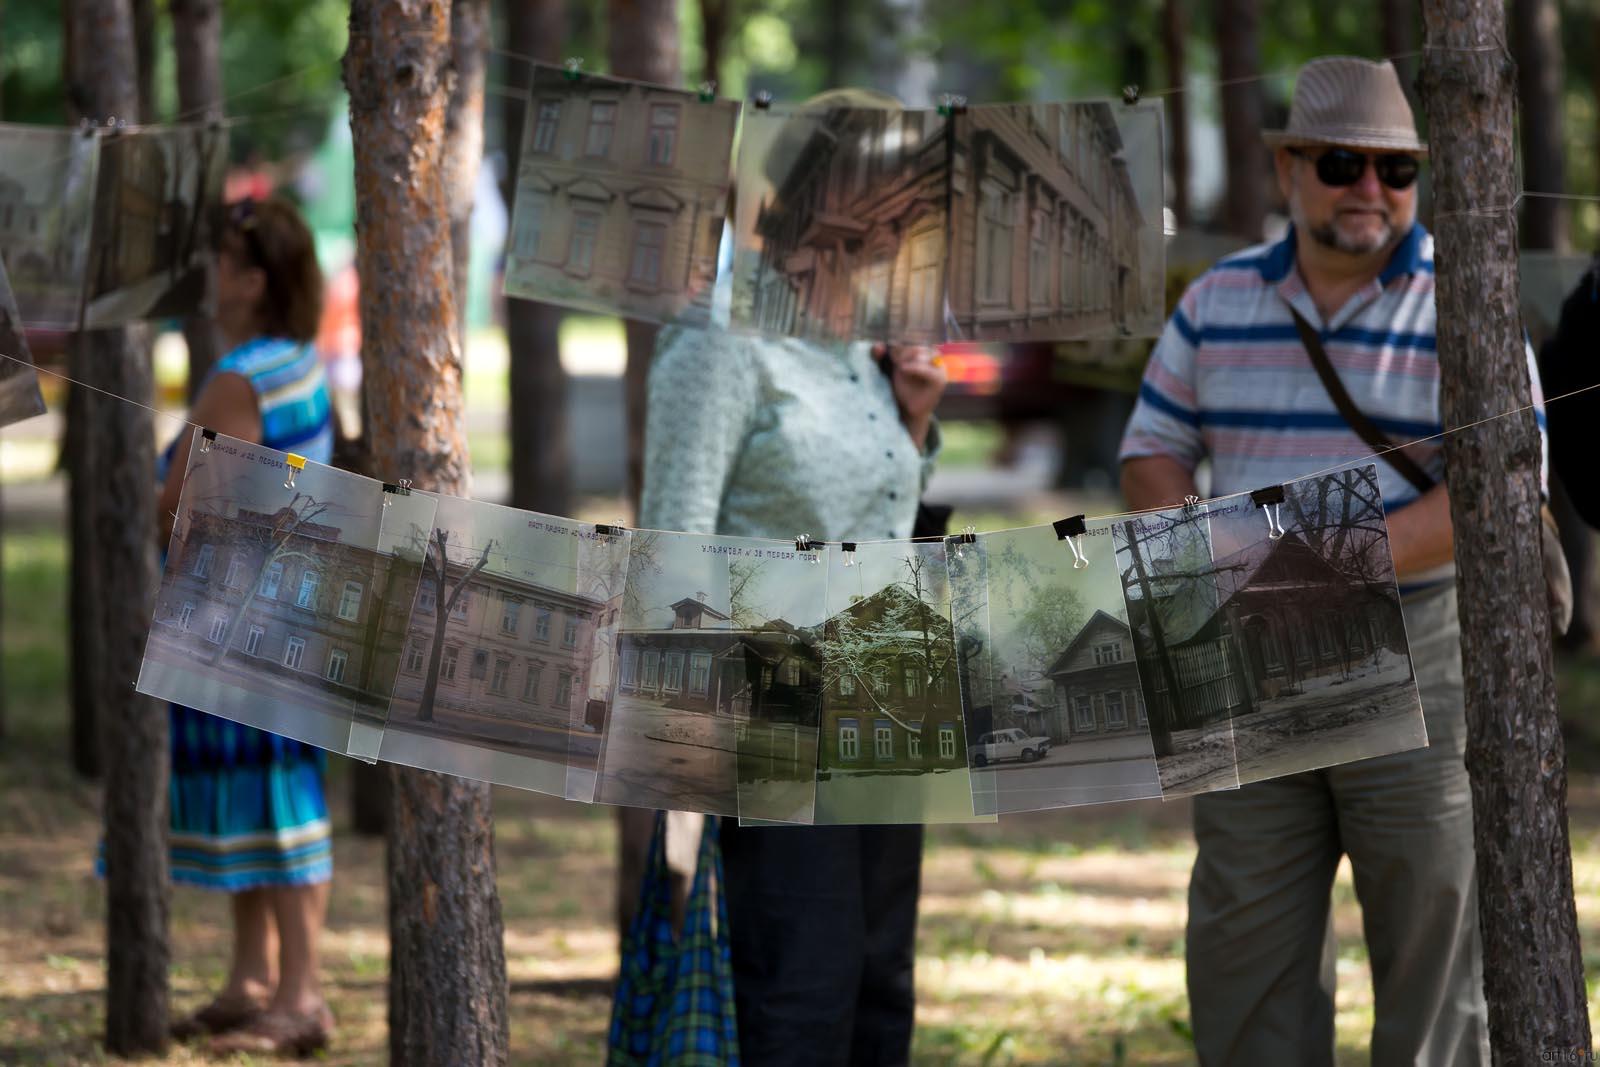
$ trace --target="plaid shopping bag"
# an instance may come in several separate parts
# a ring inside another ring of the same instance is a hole
[[[718,839],[719,819],[706,820],[681,940],[674,936],[670,910],[670,889],[665,851],[665,814],[658,811],[646,867],[640,907],[623,940],[621,977],[615,995],[609,1036],[608,1067],[736,1067],[740,1064],[721,854]]]

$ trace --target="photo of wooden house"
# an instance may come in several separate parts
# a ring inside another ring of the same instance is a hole
[[[1098,609],[1045,672],[1053,685],[1054,701],[1036,715],[1039,721],[1028,725],[1060,746],[1076,741],[1127,734],[1148,734],[1148,728],[1131,635],[1127,624],[1103,610]]]
[[[76,329],[79,322],[93,215],[100,137],[69,129],[0,123],[0,245],[5,251],[5,264],[24,324],[55,329]]]

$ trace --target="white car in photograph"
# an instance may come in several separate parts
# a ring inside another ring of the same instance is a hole
[[[981,767],[990,763],[1014,760],[1025,762],[1034,762],[1047,754],[1051,745],[1049,737],[1031,736],[1016,728],[1009,728],[984,734],[979,737],[974,755],[974,765]]]

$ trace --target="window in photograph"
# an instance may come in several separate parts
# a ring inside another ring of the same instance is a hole
[[[424,664],[424,644],[422,640],[413,638],[408,642],[405,668],[408,672],[417,673],[422,671]]]
[[[682,677],[684,662],[684,654],[680,651],[668,652],[666,657],[663,684],[663,689],[668,692],[676,693],[681,691]]]
[[[853,696],[856,691],[856,678],[851,674],[844,674],[839,677],[838,684],[838,691],[840,696],[845,697]]]
[[[910,243],[910,263],[907,285],[907,325],[910,330],[921,333],[937,331],[941,325],[944,298],[942,278],[944,242],[942,228],[932,225],[913,234]]]
[[[450,610],[451,618],[464,621],[467,619],[471,595],[475,589],[481,589],[481,587],[460,587],[454,595],[455,600]]]
[[[769,666],[763,665],[761,669],[760,679],[758,689],[759,692],[768,692],[772,690],[774,679],[774,670]]]
[[[430,578],[424,578],[420,584],[417,603],[418,611],[425,614],[433,614],[436,609],[436,582]]]
[[[609,156],[616,122],[617,103],[608,101],[594,101],[590,103],[589,118],[585,141],[585,155],[594,158],[605,158]]]
[[[1110,642],[1096,645],[1094,651],[1095,665],[1109,665],[1122,661],[1122,647],[1120,642]]]
[[[1136,689],[1131,691],[1130,695],[1135,711],[1135,721],[1138,725],[1143,726],[1147,724],[1148,720],[1145,705],[1140,691]]]
[[[295,603],[296,608],[315,610],[316,595],[321,580],[317,571],[308,568],[302,574],[301,580]]]
[[[1335,651],[1335,644],[1332,629],[1326,617],[1320,616],[1316,619],[1316,626],[1318,650],[1322,657],[1331,657]]]
[[[886,720],[876,720],[874,724],[874,759],[879,762],[892,762],[894,758],[893,732],[890,722]]]
[[[516,213],[515,217],[516,229],[513,237],[515,254],[519,259],[530,262],[538,259],[548,198],[545,194],[530,191],[517,194],[520,198],[515,206]]]
[[[554,699],[554,706],[560,708],[570,708],[572,685],[572,674],[565,672],[558,672],[555,686]]]
[[[252,625],[248,628],[244,651],[248,655],[254,656],[259,654],[260,645],[264,636],[264,627],[257,625]]]
[[[543,642],[549,642],[552,616],[552,612],[548,609],[538,608],[535,613],[534,635],[536,640]]]
[[[915,663],[910,663],[902,665],[902,677],[904,689],[904,694],[907,699],[919,699],[922,691],[920,666]]]
[[[497,695],[505,695],[510,669],[510,660],[496,657],[488,686],[490,692]]]
[[[185,601],[182,605],[179,613],[178,620],[179,629],[184,632],[188,632],[191,627],[192,618],[196,607],[194,603]]]
[[[854,761],[859,759],[859,737],[857,720],[853,718],[840,718],[838,726],[838,750],[840,761]]]
[[[239,588],[244,565],[238,554],[234,553],[230,558],[229,565],[223,583],[227,588]]]
[[[305,645],[304,639],[296,636],[290,636],[286,642],[282,665],[293,670],[299,670],[302,662]]]
[[[642,684],[645,689],[654,690],[658,687],[659,679],[660,653],[656,650],[646,650],[642,656]]]
[[[983,301],[990,303],[1004,303],[1009,300],[1011,291],[1011,268],[1014,203],[1014,193],[994,178],[984,180],[981,191],[978,254],[979,290]]]
[[[539,153],[550,153],[555,150],[562,103],[558,100],[544,100],[539,102],[532,146],[532,151]]]
[[[1049,306],[1051,291],[1051,269],[1050,240],[1052,222],[1050,213],[1043,208],[1034,210],[1030,236],[1029,291],[1030,304],[1036,307]]]
[[[656,104],[651,106],[649,116],[647,162],[653,165],[672,166],[675,160],[681,107],[675,104]]]
[[[944,723],[940,725],[938,733],[939,753],[940,758],[946,760],[954,759],[956,755],[956,733],[954,725],[949,723]]]
[[[520,598],[510,594],[502,594],[503,600],[500,628],[502,632],[515,635],[518,629],[522,604]]]
[[[1108,729],[1123,729],[1127,727],[1126,713],[1122,695],[1120,691],[1106,693],[1104,700],[1106,723]]]
[[[1291,636],[1296,660],[1301,664],[1309,664],[1312,660],[1312,650],[1310,638],[1308,632],[1311,624],[1309,618],[1302,616],[1298,620],[1299,624],[1292,627]]]
[[[629,286],[651,290],[660,289],[663,255],[667,231],[666,226],[656,222],[638,221],[635,226],[628,281]]]
[[[226,634],[228,621],[226,614],[220,613],[212,613],[207,639],[211,644],[221,644]]]
[[[922,757],[922,743],[920,731],[908,732],[908,757],[913,760],[920,760]]]
[[[801,681],[801,672],[799,660],[791,657],[784,663],[784,684],[788,686],[798,686]]]
[[[1275,627],[1267,620],[1258,620],[1261,624],[1257,627],[1265,668],[1271,673],[1282,673],[1286,667],[1283,644]]]
[[[346,621],[356,621],[359,615],[363,587],[361,583],[346,581],[343,586],[337,613],[339,618]]]
[[[886,672],[872,678],[872,683],[874,695],[880,699],[889,697],[891,687],[889,678]]]
[[[284,572],[284,562],[275,560],[268,568],[261,578],[260,596],[267,599],[277,599]]]
[[[1077,294],[1075,304],[1079,309],[1086,310],[1091,306],[1090,290],[1091,286],[1090,279],[1093,273],[1090,261],[1092,254],[1091,246],[1092,234],[1088,221],[1084,219],[1079,222],[1079,237],[1077,246],[1080,260],[1080,268],[1077,272]]]
[[[456,674],[460,649],[456,646],[446,646],[443,653],[440,671],[440,679],[446,681],[454,681]]]
[[[562,645],[567,648],[576,648],[578,639],[579,621],[576,616],[568,615],[564,621]]]
[[[1092,732],[1095,728],[1095,718],[1092,698],[1086,695],[1080,695],[1074,699],[1075,730],[1082,732]]]
[[[621,655],[620,683],[623,688],[633,689],[637,687],[638,677],[639,651],[635,649],[624,649]]]
[[[704,696],[708,694],[711,657],[710,653],[702,652],[693,652],[690,656],[690,694],[694,696]]]
[[[488,655],[484,649],[474,649],[470,671],[470,677],[475,680],[483,680],[487,677]]]
[[[199,549],[194,562],[192,572],[195,577],[206,579],[209,575],[215,553],[215,546],[211,544],[204,544]]]
[[[348,655],[344,650],[335,649],[330,651],[329,657],[326,668],[325,676],[328,680],[338,683],[343,683],[347,665]]]
[[[522,691],[522,700],[537,703],[542,673],[542,668],[530,662],[527,668]]]

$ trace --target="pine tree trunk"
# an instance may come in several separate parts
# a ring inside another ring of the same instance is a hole
[[[1532,413],[1519,306],[1513,131],[1514,64],[1495,44],[1504,40],[1504,10],[1498,0],[1425,0],[1423,11],[1430,48],[1424,57],[1420,88],[1429,119],[1436,207],[1438,336],[1444,426],[1462,426],[1493,418],[1477,428],[1448,435],[1444,442],[1454,529],[1468,736],[1466,762],[1472,784],[1485,987],[1496,1063],[1536,1063],[1541,1051],[1588,1049],[1590,1041],[1567,826],[1565,752],[1557,714],[1549,619],[1542,573],[1540,526],[1540,441]]]
[[[557,306],[509,297],[505,303],[509,352],[509,406],[511,505],[563,516],[572,512],[572,485],[568,411],[569,380],[560,360],[559,334],[563,313]],[[567,31],[565,4],[560,0],[509,0],[507,7],[508,51],[551,64],[560,63]],[[513,204],[525,121],[525,97],[506,97],[503,116],[508,165],[502,192],[507,204]],[[531,69],[524,60],[512,59],[507,63],[509,87],[524,91],[531,80]]]
[[[1559,194],[1565,192],[1565,159],[1562,122],[1563,106],[1564,66],[1559,7],[1555,0],[1514,0],[1509,6],[1514,20],[1512,43],[1518,71],[1517,84],[1522,153],[1523,187],[1539,192]],[[1522,247],[1566,251],[1568,246],[1567,217],[1562,201],[1547,197],[1529,197],[1523,202]]]
[[[1226,162],[1226,187],[1223,216],[1228,231],[1251,242],[1261,238],[1267,198],[1266,153],[1261,137],[1263,110],[1260,77],[1260,0],[1215,0],[1214,10],[1220,65],[1222,117]]]
[[[72,452],[87,464],[73,476],[89,475],[73,498],[74,553],[92,553],[96,567],[95,598],[73,620],[76,650],[97,659],[98,673],[92,707],[98,709],[104,786],[104,850],[107,902],[106,1049],[117,1056],[159,1052],[166,1048],[168,1020],[167,715],[164,705],[134,692],[156,579],[153,426],[146,406],[154,401],[147,332],[140,326],[75,334],[72,364],[87,383],[134,404],[97,395],[91,421],[74,427]],[[134,18],[127,0],[73,0],[71,8],[74,67],[69,84],[69,98],[91,116],[120,115],[136,121],[139,113]]]
[[[221,69],[221,0],[170,0],[176,63],[179,114],[187,121],[211,121],[223,118],[223,89]],[[213,317],[196,313],[184,319],[183,329],[188,355],[187,395],[192,403],[207,372],[220,356],[221,343]]]
[[[461,363],[444,156],[446,114],[451,86],[449,5],[435,0],[352,0],[344,79],[350,98],[357,196],[357,266],[361,279],[362,353],[372,461],[387,479],[410,478],[421,489],[460,495],[468,488],[468,459],[462,418]],[[447,776],[395,768],[388,856],[391,963],[389,994],[390,1061],[398,1065],[502,1064],[508,1059],[507,993],[500,907],[496,890],[490,787]]]
[[[1162,45],[1166,63],[1168,87],[1175,91],[1168,96],[1166,117],[1170,134],[1170,162],[1173,181],[1171,202],[1176,225],[1181,228],[1189,225],[1192,216],[1189,199],[1190,155],[1187,109],[1188,94],[1184,90],[1186,78],[1186,28],[1182,0],[1164,0],[1162,7]]]

